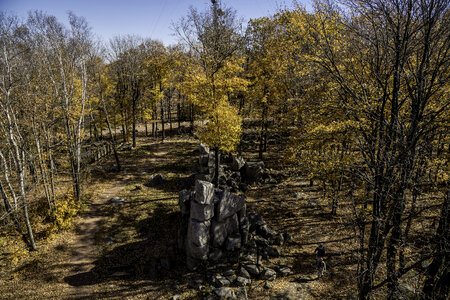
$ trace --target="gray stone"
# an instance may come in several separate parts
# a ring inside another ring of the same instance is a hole
[[[231,283],[228,279],[219,274],[216,274],[213,278],[212,282],[215,287],[218,288],[226,286],[229,286]]]
[[[212,291],[219,297],[219,299],[223,300],[227,299],[228,300],[237,298],[236,297],[234,292],[232,289],[225,287],[219,287],[221,288],[216,288]]]
[[[198,267],[199,263],[197,259],[193,258],[194,257],[187,256],[186,259],[186,264],[187,268],[191,271],[195,271]]]
[[[212,201],[214,193],[214,186],[212,183],[204,181],[198,180],[197,180],[195,184],[195,201],[199,204],[208,205],[212,204]]]
[[[292,287],[283,291],[278,292],[269,299],[271,300],[295,300],[299,299],[299,294],[298,296],[296,292]],[[302,299],[301,297],[300,299]]]
[[[160,174],[156,174],[158,175],[152,175],[150,178],[149,186],[154,187],[160,185],[165,182],[165,178]]]
[[[245,268],[241,266],[239,271],[239,275],[242,277],[249,279],[251,278],[251,277],[249,273]]]
[[[227,251],[231,251],[236,250],[241,248],[241,236],[239,235],[229,235],[226,242],[226,249]]]
[[[223,276],[228,277],[234,275],[235,273],[233,269],[229,269],[225,271],[222,273]]]
[[[280,254],[278,249],[274,247],[269,246],[265,248],[267,255],[271,258],[277,258],[281,255]]]
[[[280,266],[277,270],[281,277],[287,276],[291,273],[291,269],[289,267],[285,266]]]
[[[240,223],[244,223],[245,222],[249,220],[246,220],[247,216],[246,210],[247,208],[245,202],[241,209],[237,212],[239,221]]]
[[[213,178],[212,175],[204,174],[195,174],[195,181],[199,180],[202,181],[207,182],[211,182]]]
[[[200,155],[210,154],[209,153],[210,151],[209,147],[202,143],[199,144],[199,149]]]
[[[251,284],[251,280],[249,278],[245,278],[245,277],[240,276],[236,278],[235,284],[238,286],[246,286]]]
[[[197,259],[205,260],[208,258],[209,246],[209,241],[210,221],[200,222],[193,220],[189,221],[188,231],[186,244],[187,255]]]
[[[226,240],[228,233],[228,223],[226,220],[222,222],[220,222],[213,220],[211,224],[211,231],[212,245],[215,247],[219,247],[223,246]]]
[[[243,267],[247,270],[250,275],[254,276],[258,276],[260,273],[261,272],[259,267],[254,264],[248,264]]]
[[[111,204],[118,205],[122,205],[126,203],[127,202],[123,199],[119,197],[114,197],[109,200]]]
[[[263,288],[264,286],[264,289],[268,290],[272,288],[272,286],[270,282],[267,281],[265,282]]]
[[[109,245],[113,244],[114,242],[113,238],[111,237],[106,237],[104,240],[105,243]]]
[[[232,160],[232,164],[231,169],[234,171],[240,171],[245,165],[245,159],[240,156],[233,156]]]
[[[245,165],[245,173],[246,179],[252,182],[260,179],[264,173],[264,164],[261,160],[256,162],[246,162]]]
[[[200,221],[204,221],[209,220],[214,216],[214,205],[204,205],[194,202],[191,203],[190,214],[190,218],[194,220]]]
[[[239,186],[239,190],[240,190],[245,193],[247,191],[251,188],[250,187],[249,185],[244,183],[240,183]]]
[[[179,192],[179,201],[178,201],[181,213],[183,214],[181,215],[189,215],[190,210],[191,196],[191,191],[186,189],[185,189]]]
[[[199,163],[200,167],[204,167],[204,166],[208,167],[209,159],[209,155],[207,154],[203,154],[205,155],[200,155],[199,158]]]
[[[223,253],[220,249],[216,249],[212,251],[209,254],[209,259],[212,261],[218,261],[221,257],[222,259]]]
[[[171,300],[177,300],[181,299],[181,295],[177,294],[177,295],[172,296]]]
[[[239,300],[248,300],[247,291],[245,287],[241,287],[243,288],[239,288],[235,291],[236,297]]]
[[[272,281],[276,279],[276,272],[272,269],[268,268],[264,268],[264,269],[261,274],[261,279],[263,280],[267,280]]]
[[[274,245],[278,245],[280,246],[284,244],[284,237],[283,235],[279,233],[280,234],[278,234],[274,237],[273,242]]]
[[[209,221],[200,222],[193,220],[192,219],[189,223],[188,232],[188,242],[192,242],[194,245],[201,246],[208,245],[209,240],[209,236],[210,226],[211,222]]]
[[[243,208],[246,202],[246,197],[242,195],[238,195],[230,194],[229,190],[225,190],[218,195],[218,203],[216,206],[216,217],[219,222],[235,214]]]
[[[258,227],[257,226],[256,233],[265,239],[270,240],[272,240],[276,234],[274,230],[267,225],[266,224]]]

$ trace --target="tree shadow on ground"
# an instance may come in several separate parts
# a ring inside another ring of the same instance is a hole
[[[132,225],[139,234],[139,240],[114,246],[100,255],[94,263],[94,267],[88,272],[83,272],[67,277],[63,280],[72,286],[78,287],[96,285],[115,285],[120,284],[122,288],[110,292],[101,288],[96,296],[107,297],[128,297],[138,288],[142,288],[146,285],[140,286],[145,282],[148,290],[164,293],[173,292],[173,286],[177,285],[189,273],[185,266],[183,256],[177,249],[176,245],[179,222],[179,213],[160,203],[149,217],[140,221],[136,221],[131,218],[124,219],[120,218],[120,222],[109,230],[114,231],[118,228]]]

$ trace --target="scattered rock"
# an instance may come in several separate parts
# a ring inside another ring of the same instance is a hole
[[[232,164],[231,169],[234,171],[240,171],[245,165],[245,159],[240,156],[233,156],[232,160]]]
[[[292,288],[286,289],[288,290],[278,292],[269,299],[272,300],[295,300],[299,299],[297,294],[295,290]]]
[[[213,278],[212,282],[215,287],[217,288],[229,286],[231,283],[228,279],[219,274],[216,274]]]
[[[247,291],[244,287],[240,288],[239,288],[235,291],[236,299],[241,300],[248,300]]]
[[[282,277],[287,276],[291,273],[291,269],[289,267],[285,266],[281,266],[277,268],[277,270],[278,274]]]
[[[264,289],[268,290],[272,288],[272,284],[268,281],[265,282],[263,288],[264,286]]]
[[[234,270],[230,269],[226,270],[226,271],[221,274],[226,277],[231,276],[235,274]]]
[[[244,183],[240,183],[239,185],[239,189],[243,192],[244,192],[244,193],[248,191],[250,187],[249,186],[249,185]]]
[[[221,287],[219,288],[215,288],[213,291],[219,298],[224,300],[227,299],[235,299],[236,297],[234,292],[232,289],[225,287]]]
[[[245,176],[248,181],[253,182],[257,181],[261,178],[264,173],[264,163],[261,161],[247,161],[245,164]]]
[[[177,294],[177,295],[172,296],[171,300],[177,300],[181,299],[181,295]]]
[[[273,243],[274,245],[278,245],[280,246],[284,244],[284,236],[281,233],[277,234],[274,238]]]
[[[202,287],[203,281],[202,279],[201,279],[195,279],[191,281],[188,285],[188,287],[194,289],[198,289],[201,285]]]
[[[119,197],[114,197],[109,200],[111,204],[118,205],[122,205],[126,203],[127,202],[123,199]]]
[[[260,273],[260,268],[254,264],[246,264],[248,265],[244,265],[244,267],[248,272],[250,274],[254,276],[258,276]]]
[[[251,284],[251,280],[249,278],[241,277],[243,276],[238,276],[236,279],[235,284],[238,286],[246,286]]]
[[[276,279],[276,273],[273,269],[267,268],[265,268],[261,274],[261,279],[264,280],[272,281]]]
[[[273,258],[277,258],[281,255],[280,254],[278,249],[274,247],[269,246],[265,248],[266,254],[267,252],[268,257]]]
[[[239,271],[239,275],[242,277],[247,278],[245,279],[250,279],[251,277],[249,273],[245,268],[241,266]]]
[[[150,178],[149,186],[154,187],[163,184],[165,182],[165,178],[160,174],[156,174],[158,175],[152,175]]]
[[[104,240],[105,243],[109,245],[113,244],[114,242],[112,237],[106,237]]]

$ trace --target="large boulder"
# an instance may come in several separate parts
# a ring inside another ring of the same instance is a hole
[[[212,243],[213,247],[219,247],[223,246],[227,238],[230,234],[236,233],[239,229],[239,224],[236,216],[232,216],[232,217],[226,219],[222,221],[213,220],[211,223],[211,233]]]
[[[222,192],[218,193],[218,201],[216,207],[216,220],[221,221],[235,214],[243,208],[246,202],[245,196],[232,194],[227,190],[223,190]]]
[[[150,177],[149,186],[154,187],[160,185],[165,182],[165,178],[160,174],[156,174],[158,175],[153,175]]]
[[[186,189],[179,192],[179,201],[178,201],[181,213],[183,214],[181,215],[189,215],[190,211],[191,199],[191,191]]]
[[[265,171],[264,163],[261,161],[247,161],[245,164],[245,176],[248,181],[253,182],[258,181],[263,175]]]
[[[202,143],[199,144],[199,149],[200,155],[210,154],[209,153],[210,151],[209,147]]]
[[[213,204],[207,205],[199,204],[195,202],[191,202],[190,213],[190,218],[197,221],[204,221],[212,219],[214,215],[214,206]]]
[[[240,156],[233,156],[232,161],[231,169],[234,171],[240,171],[245,165],[245,159]]]
[[[212,204],[212,202],[214,194],[214,186],[212,183],[204,181],[198,180],[197,179],[195,186],[195,201],[199,204],[208,205]]]
[[[187,255],[193,258],[204,260],[208,258],[209,247],[209,243],[210,233],[209,235],[210,227],[210,221],[200,222],[194,220],[190,220],[188,228],[187,238],[186,243],[186,247]]]

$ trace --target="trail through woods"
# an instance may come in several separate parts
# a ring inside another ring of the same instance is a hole
[[[125,187],[129,176],[125,176],[122,180],[113,182],[99,195],[95,197],[87,212],[84,213],[82,218],[79,222],[77,230],[78,235],[70,246],[72,254],[70,262],[70,272],[66,282],[72,287],[68,296],[75,298],[87,298],[91,295],[92,289],[96,279],[94,273],[90,270],[94,267],[94,263],[97,258],[97,250],[95,242],[95,238],[102,220],[106,216],[103,216],[99,207],[103,205],[108,205],[108,200],[113,197],[117,196],[121,190]]]

